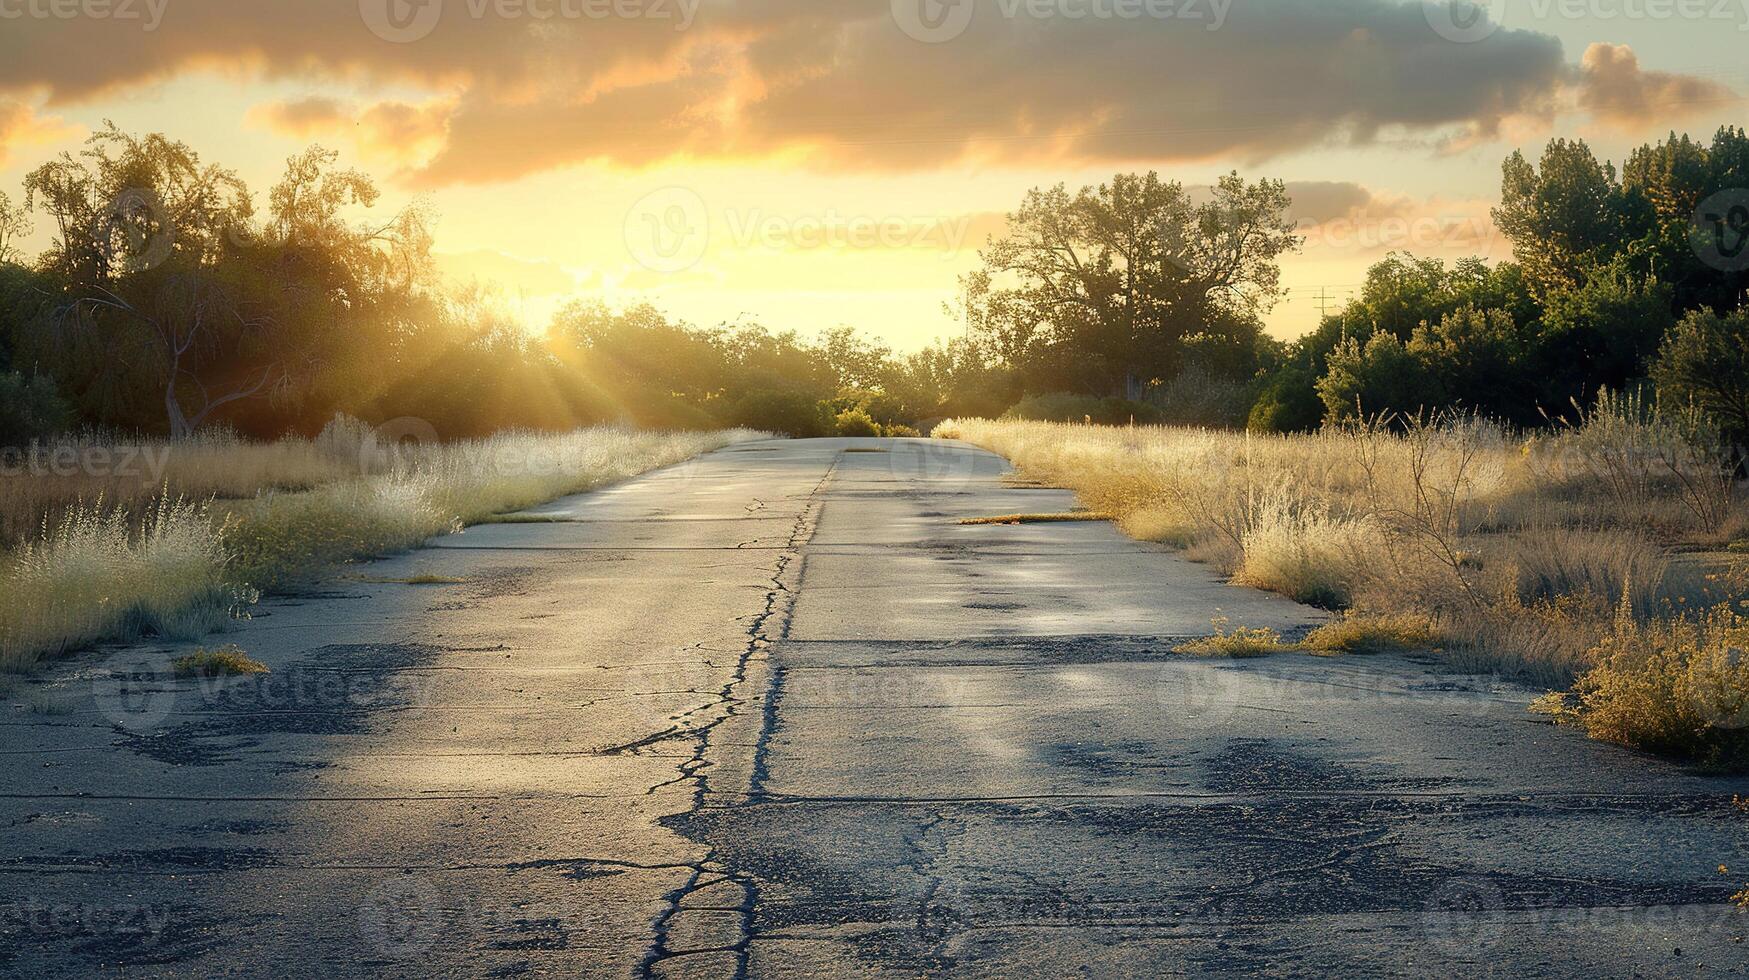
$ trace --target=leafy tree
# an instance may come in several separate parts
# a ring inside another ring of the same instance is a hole
[[[1671,323],[1672,287],[1628,270],[1628,262],[1619,260],[1593,274],[1581,288],[1552,293],[1530,356],[1534,358],[1533,377],[1537,378],[1544,405],[1557,415],[1573,404],[1589,404],[1599,389],[1620,389],[1644,375]]]
[[[1749,307],[1723,316],[1704,310],[1689,313],[1668,332],[1651,374],[1661,397],[1694,403],[1714,418],[1742,457],[1749,444]]]
[[[1109,183],[1070,194],[1064,186],[1030,192],[1020,208],[1009,216],[1009,233],[983,251],[984,269],[964,280],[973,328],[1001,360],[1016,367],[1031,385],[1105,394],[1126,390],[1135,383],[1171,377],[1183,366],[1185,338],[1200,334],[1223,337],[1243,349],[1260,333],[1259,316],[1280,296],[1278,257],[1297,248],[1300,241],[1285,213],[1290,203],[1283,183],[1269,181],[1247,184],[1235,174],[1221,178],[1208,201],[1198,205],[1182,185],[1150,174],[1119,174]]]
[[[1550,142],[1538,167],[1529,163],[1521,152],[1515,152],[1505,161],[1501,203],[1493,212],[1495,223],[1513,243],[1515,259],[1524,267],[1532,292],[1540,298],[1558,290],[1582,286],[1592,266],[1609,258],[1629,234],[1628,203],[1618,183],[1614,166],[1598,160],[1584,142],[1559,139]]]
[[[25,208],[14,204],[7,194],[0,192],[0,264],[9,264],[16,263],[20,257],[15,244],[17,239],[31,233],[32,226]]]
[[[121,276],[150,269],[179,257],[192,267],[216,262],[236,228],[246,228],[254,210],[247,188],[234,172],[215,165],[203,166],[196,151],[157,133],[138,139],[109,124],[91,136],[77,158],[67,152],[32,171],[25,178],[27,208],[46,210],[56,226],[55,240],[40,262],[73,282],[109,286]]]
[[[1021,397],[1020,385],[1013,369],[995,358],[975,339],[957,338],[924,348],[890,364],[880,386],[905,407],[905,413],[911,420],[924,421],[954,416],[995,418]]]
[[[273,367],[237,371],[239,357],[253,352],[257,324],[238,306],[236,293],[216,270],[235,230],[247,224],[253,209],[247,190],[234,173],[216,166],[203,166],[194,150],[158,135],[135,139],[111,125],[91,137],[78,160],[67,153],[26,175],[27,202],[50,213],[58,233],[42,264],[70,284],[67,301],[53,318],[58,332],[86,334],[81,361],[96,372],[87,385],[100,389],[117,376],[141,368],[157,379],[168,429],[173,436],[188,435],[222,405],[263,392],[274,378]]]
[[[1468,307],[1443,316],[1437,323],[1420,326],[1405,350],[1415,362],[1423,390],[1418,398],[1378,406],[1412,414],[1422,408],[1459,407],[1521,425],[1535,425],[1541,416],[1526,355],[1527,341],[1507,311]]]
[[[885,344],[862,337],[852,327],[840,326],[825,331],[818,345],[826,362],[836,374],[840,388],[875,389],[881,386],[886,377],[894,356],[892,350]]]

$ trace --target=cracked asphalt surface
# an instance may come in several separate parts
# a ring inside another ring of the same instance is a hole
[[[1169,651],[1219,618],[1292,632],[1317,624],[1316,611],[1219,582],[1211,572],[1098,524],[960,526],[959,518],[1070,509],[1069,494],[1012,483],[1000,459],[959,443],[829,439],[745,444],[625,484],[537,509],[560,522],[488,526],[361,569],[317,592],[269,601],[228,636],[274,669],[266,678],[170,680],[171,647],[133,646],[71,660],[4,696],[0,824],[0,974],[11,976],[600,976],[604,977],[1743,976],[1749,920],[1725,901],[1749,876],[1749,815],[1731,802],[1749,781],[1704,777],[1544,725],[1523,710],[1534,693],[1448,673],[1420,658],[1190,660]],[[396,584],[419,574],[460,578],[459,584]]]

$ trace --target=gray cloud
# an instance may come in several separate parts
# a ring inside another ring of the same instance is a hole
[[[240,3],[235,0],[177,0],[156,32],[118,21],[14,21],[0,37],[0,91],[44,93],[49,104],[94,99],[116,89],[219,63],[270,77],[356,82],[367,97],[373,86],[416,84],[439,96],[443,108],[377,121],[433,134],[441,146],[413,181],[427,185],[506,180],[591,159],[636,167],[675,155],[758,158],[785,151],[834,171],[927,168],[961,161],[1102,163],[1232,159],[1253,162],[1327,143],[1363,143],[1384,134],[1489,135],[1514,116],[1550,114],[1577,71],[1590,79],[1588,110],[1617,119],[1693,90],[1685,77],[1623,69],[1619,59],[1575,69],[1553,36],[1504,29],[1475,44],[1452,43],[1433,30],[1418,0],[1236,0],[1218,31],[1206,20],[1040,18],[1004,15],[1003,0],[978,0],[965,33],[943,43],[924,43],[900,30],[890,0],[705,0],[689,30],[664,18],[532,19],[470,14],[478,0],[449,0],[428,36],[404,45],[384,41],[365,26],[358,0]],[[286,127],[321,108],[310,105],[281,107]],[[678,0],[639,0],[679,17]]]

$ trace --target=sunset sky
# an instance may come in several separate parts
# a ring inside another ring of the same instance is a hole
[[[1709,139],[1718,125],[1745,121],[1738,93],[1749,93],[1749,0],[1510,0],[1478,23],[1464,9],[1376,0],[532,0],[0,0],[0,188],[18,200],[22,174],[111,119],[130,132],[162,131],[241,173],[261,200],[292,152],[318,141],[382,181],[387,209],[423,196],[438,213],[437,244],[448,273],[500,283],[533,329],[569,294],[599,295],[618,305],[644,299],[700,325],[745,319],[808,333],[846,323],[910,350],[960,329],[941,307],[1028,187],[1097,182],[1120,170],[1150,170],[1198,186],[1229,170],[1289,181],[1310,244],[1284,267],[1290,297],[1269,317],[1272,333],[1290,338],[1315,324],[1319,292],[1348,297],[1370,264],[1394,247],[1432,255],[1507,254],[1488,220],[1503,157],[1517,147],[1536,154],[1552,135],[1583,136],[1609,158],[1674,129]]]

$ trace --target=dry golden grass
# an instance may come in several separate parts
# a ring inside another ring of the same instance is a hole
[[[1210,636],[1185,643],[1176,648],[1174,652],[1197,657],[1243,659],[1266,657],[1296,649],[1293,645],[1285,643],[1278,632],[1265,628],[1230,628],[1226,619],[1217,619],[1214,623],[1214,633]]]
[[[266,447],[219,437],[170,445],[162,483],[149,495],[135,489],[99,500],[79,499],[90,487],[119,488],[109,477],[22,477],[37,483],[9,485],[7,501],[41,514],[38,529],[0,555],[0,671],[23,669],[41,658],[107,640],[145,634],[190,640],[221,626],[253,601],[257,590],[278,587],[347,561],[398,552],[471,524],[671,464],[760,434],[748,432],[661,434],[599,428],[564,434],[507,433],[484,440],[403,448],[374,446],[362,424],[342,420],[317,440],[289,440]]]
[[[232,644],[213,650],[201,649],[193,653],[176,659],[173,663],[174,674],[179,677],[200,677],[209,678],[263,674],[272,672],[267,666],[251,658],[238,645]]]
[[[1407,614],[1358,615],[1350,613],[1312,631],[1299,646],[1310,652],[1326,655],[1398,653],[1432,649],[1442,641],[1440,635],[1426,619]]]
[[[303,491],[360,475],[358,456],[340,453],[318,440],[286,440],[261,444],[222,434],[206,434],[182,442],[148,440],[123,443],[89,437],[73,439],[11,458],[0,472],[0,549],[15,547],[39,536],[44,524],[57,525],[68,511],[104,504],[137,514],[161,496],[167,486],[175,495],[193,500],[250,499],[267,490]]]
[[[1697,618],[1660,618],[1644,623],[1624,614],[1595,650],[1596,663],[1569,695],[1554,694],[1539,701],[1536,708],[1559,721],[1581,725],[1592,737],[1659,752],[1687,756],[1713,767],[1737,771],[1749,766],[1749,652],[1749,618],[1719,607]]]
[[[1018,525],[1048,523],[1092,523],[1109,522],[1113,520],[1112,515],[1095,512],[1070,512],[1066,513],[1023,513],[962,519],[959,524],[965,526]]]
[[[1624,638],[1681,637],[1695,644],[1680,666],[1691,688],[1707,679],[1749,696],[1749,676],[1723,668],[1727,630],[1697,625],[1749,598],[1749,563],[1725,548],[1749,521],[1744,496],[1721,458],[1693,448],[1693,420],[1669,419],[1607,398],[1585,425],[1523,438],[1471,418],[1328,429],[1313,435],[1277,436],[1158,427],[1121,427],[973,420],[945,422],[934,435],[963,439],[1008,457],[1024,479],[1074,489],[1085,507],[1112,515],[1129,534],[1183,548],[1188,557],[1216,565],[1236,581],[1349,614],[1297,646],[1318,653],[1432,648],[1459,667],[1498,673],[1530,685],[1592,691],[1576,710],[1596,716],[1594,735],[1707,760],[1722,754],[1715,739],[1694,734],[1691,713],[1662,675],[1676,669],[1664,660],[1630,659],[1617,648]],[[1688,735],[1669,739],[1645,720],[1663,712],[1662,725]]]

